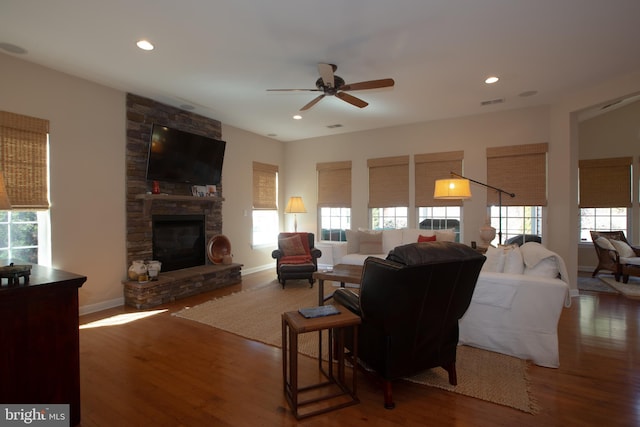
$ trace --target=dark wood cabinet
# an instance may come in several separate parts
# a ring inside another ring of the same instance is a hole
[[[0,352],[0,402],[26,404],[70,404],[71,425],[77,425],[80,421],[79,329],[78,290],[87,279],[83,276],[33,264],[28,284],[21,277],[19,284],[8,285],[4,278],[0,287],[0,342],[2,346]],[[0,265],[7,265],[6,261],[0,261]]]

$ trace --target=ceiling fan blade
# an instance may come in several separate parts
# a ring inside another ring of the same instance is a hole
[[[335,87],[334,76],[334,71],[338,68],[334,65],[330,64],[318,63],[318,71],[323,82],[325,86],[331,87]]]
[[[317,103],[323,98],[326,96],[323,94],[315,98],[300,109],[300,111],[304,111],[309,109],[315,105]]]
[[[318,89],[266,89],[266,91],[321,91]]]
[[[334,95],[337,97],[348,103],[349,103],[357,107],[362,108],[367,107],[368,103],[358,98],[346,93],[342,92],[339,92]]]
[[[393,79],[389,78],[386,79],[374,80],[355,83],[344,85],[339,89],[345,91],[354,90],[362,90],[379,88],[390,87],[394,86],[395,83]]]

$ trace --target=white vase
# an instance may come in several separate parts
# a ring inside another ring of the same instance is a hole
[[[479,245],[481,247],[488,247],[491,245],[491,241],[495,238],[496,234],[496,229],[490,225],[490,218],[487,218],[484,225],[480,229],[480,239],[481,241]]]
[[[147,268],[143,260],[134,260],[128,270],[128,276],[130,280],[138,280],[140,276],[147,274]]]

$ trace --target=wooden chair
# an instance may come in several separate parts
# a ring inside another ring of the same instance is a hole
[[[594,277],[602,270],[610,271],[614,274],[615,280],[619,282],[622,276],[623,283],[628,283],[629,275],[640,276],[640,264],[637,264],[635,258],[640,261],[640,248],[631,246],[625,238],[624,231],[590,231],[591,236],[598,258],[598,264],[591,276]],[[615,249],[611,243],[613,240],[626,243],[633,251],[636,257],[629,258],[621,257],[619,251]],[[609,245],[605,242],[596,240],[601,237],[607,239]]]

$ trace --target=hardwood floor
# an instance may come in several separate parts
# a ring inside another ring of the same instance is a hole
[[[395,410],[384,410],[381,390],[367,376],[359,375],[358,390],[361,404],[297,422],[289,410],[283,392],[280,349],[247,340],[214,328],[176,317],[172,313],[223,295],[265,284],[274,280],[274,271],[246,275],[240,284],[183,300],[151,310],[139,311],[123,307],[82,316],[80,333],[82,426],[336,426],[549,426],[640,426],[640,302],[616,295],[585,292],[573,299],[572,307],[563,311],[559,325],[561,366],[558,370],[533,366],[529,370],[533,396],[542,409],[535,415],[442,390],[401,382],[394,385]],[[302,356],[300,370],[308,378],[317,374],[317,363]],[[102,327],[90,323],[103,320]],[[121,315],[131,316],[126,323]]]

